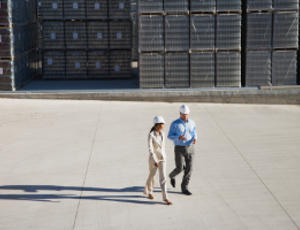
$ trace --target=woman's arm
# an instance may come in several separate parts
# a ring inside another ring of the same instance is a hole
[[[154,152],[153,143],[152,137],[151,134],[149,134],[148,139],[148,145],[150,156],[154,163],[155,164],[159,163],[158,162],[157,158]]]

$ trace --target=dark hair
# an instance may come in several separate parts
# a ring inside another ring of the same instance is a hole
[[[155,130],[157,126],[161,124],[162,123],[157,123],[151,128],[150,133]]]

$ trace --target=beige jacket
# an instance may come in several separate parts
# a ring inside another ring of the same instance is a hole
[[[162,134],[161,136],[156,134],[156,133],[157,132],[153,131],[149,133],[148,140],[148,145],[150,156],[154,163],[158,163],[159,161],[163,161],[166,159],[165,148],[165,137],[163,132],[161,132]]]

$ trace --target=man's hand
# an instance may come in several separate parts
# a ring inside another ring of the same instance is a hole
[[[178,138],[183,141],[188,140],[183,136],[185,135],[182,135]]]
[[[159,163],[157,162],[154,163],[155,167],[159,168],[157,167],[159,167]]]
[[[197,140],[197,139],[194,138],[193,140],[193,144],[196,144]]]

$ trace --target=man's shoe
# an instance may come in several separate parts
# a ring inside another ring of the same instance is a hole
[[[192,195],[192,193],[188,190],[183,190],[182,193],[186,195]]]
[[[170,182],[173,188],[175,188],[176,184],[176,182],[174,178],[171,178]]]

